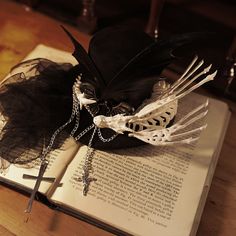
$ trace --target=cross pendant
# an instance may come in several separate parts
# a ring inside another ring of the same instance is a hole
[[[88,171],[84,171],[82,175],[82,177],[78,178],[77,181],[79,181],[83,183],[83,192],[82,190],[83,196],[86,196],[88,192],[90,183],[93,181],[95,181],[98,179],[91,177],[89,177],[89,173]]]
[[[28,179],[35,180],[39,177],[37,176],[25,174],[23,174],[22,178],[24,179]],[[54,177],[42,177],[42,179],[40,180],[47,182],[52,183],[56,180],[55,179]]]
[[[47,168],[48,162],[44,160],[44,162],[43,160],[40,166],[39,172],[34,188],[31,194],[31,196],[28,203],[27,207],[25,211],[26,213],[30,213],[32,208],[34,198],[35,198],[36,193],[38,190],[40,186],[40,184],[43,178],[43,176]]]

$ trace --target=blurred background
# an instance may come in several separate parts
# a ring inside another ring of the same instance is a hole
[[[106,27],[121,25],[134,28],[142,29],[154,37],[164,38],[170,35],[189,32],[209,32],[214,34],[196,45],[191,45],[191,48],[185,48],[185,51],[192,51],[189,55],[196,54],[205,59],[207,63],[212,63],[219,71],[217,78],[214,83],[210,83],[214,92],[236,98],[236,82],[235,78],[236,70],[236,0],[15,0],[15,2],[21,3],[33,10],[37,11],[59,20],[70,24],[76,26],[78,30],[90,35]],[[175,72],[180,73],[189,61],[189,57],[184,61],[171,65],[171,69]]]

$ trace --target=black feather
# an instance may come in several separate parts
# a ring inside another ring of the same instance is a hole
[[[112,99],[118,102],[120,98],[122,98],[136,108],[146,98],[150,96],[150,93],[154,84],[159,78],[159,76],[164,68],[172,62],[175,57],[173,54],[174,50],[195,40],[203,37],[203,33],[189,33],[191,34],[186,34],[174,36],[169,39],[161,40],[154,41],[153,39],[148,40],[148,45],[140,49],[114,76],[110,81],[106,87],[102,92],[101,97],[102,100],[107,100]],[[147,37],[145,33],[139,33],[139,41]],[[127,45],[129,45],[133,42],[130,42],[127,38]],[[137,91],[140,93],[137,95]],[[132,96],[134,99],[133,101]]]
[[[90,82],[98,87],[102,86],[102,88],[105,84],[104,81],[96,67],[96,66],[89,56],[88,55],[86,51],[82,46],[73,36],[67,29],[62,26],[63,29],[69,37],[74,46],[74,51],[72,54],[79,63],[84,73],[88,76],[87,81],[90,77],[89,83]]]
[[[88,54],[80,43],[65,29],[75,48],[73,53],[74,57],[78,60],[79,64],[74,67],[68,63],[62,64],[55,63],[46,59],[39,58],[23,62],[13,68],[12,72],[13,76],[7,80],[0,92],[0,111],[7,121],[1,134],[0,145],[0,156],[11,162],[20,163],[27,162],[37,158],[43,147],[50,140],[51,136],[56,129],[67,121],[71,114],[72,106],[72,87],[77,76],[82,73],[82,82],[88,83],[92,84],[95,88],[97,104],[92,104],[100,114],[106,114],[111,111],[116,110],[123,111],[129,104],[128,111],[138,107],[146,98],[150,97],[154,83],[159,79],[159,76],[165,66],[172,62],[174,57],[173,53],[175,49],[193,40],[203,37],[203,34],[188,34],[172,37],[169,39],[155,41],[149,36],[141,31],[126,29],[106,29],[94,35],[90,43]],[[112,142],[104,143],[95,135],[93,144],[95,148],[105,149],[110,148],[116,148],[140,145],[142,142],[124,135],[118,135]],[[81,121],[76,135],[88,127],[92,122],[92,117],[84,108],[81,112]],[[80,141],[87,145],[91,137],[91,131],[84,135]],[[103,129],[104,137],[110,137],[114,132],[108,129]],[[34,155],[30,155],[25,159],[20,156],[30,151],[34,151]],[[61,143],[57,138],[53,148],[59,147]],[[65,132],[67,135],[71,130],[73,124]],[[110,107],[106,109],[107,103]]]

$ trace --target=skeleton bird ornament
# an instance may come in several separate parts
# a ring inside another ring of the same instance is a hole
[[[207,126],[205,125],[193,129],[189,128],[191,124],[203,118],[207,111],[207,102],[203,104],[184,116],[179,121],[173,122],[178,110],[178,100],[182,98],[205,83],[213,79],[217,72],[210,73],[211,65],[205,68],[204,62],[195,57],[186,70],[173,85],[160,78],[161,71],[174,60],[173,50],[203,36],[201,34],[193,33],[174,36],[168,39],[156,41],[143,32],[135,30],[116,28],[109,28],[96,33],[90,42],[88,53],[74,37],[65,29],[74,46],[73,55],[78,62],[74,67],[68,63],[58,63],[42,58],[38,58],[22,62],[12,69],[10,78],[2,85],[0,93],[0,105],[1,113],[6,121],[1,131],[0,150],[0,157],[10,163],[23,164],[39,159],[41,164],[38,176],[26,212],[30,212],[34,198],[49,162],[48,153],[59,146],[70,136],[88,146],[81,180],[83,184],[83,195],[87,193],[91,179],[89,176],[93,149],[114,149],[138,146],[147,143],[156,146],[191,143],[197,139],[194,135]],[[29,150],[35,155],[27,155]]]

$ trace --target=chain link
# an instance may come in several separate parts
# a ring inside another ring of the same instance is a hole
[[[79,103],[74,91],[74,86],[73,89],[73,99],[72,110],[71,115],[68,121],[61,126],[55,131],[51,137],[50,141],[48,145],[42,152],[40,156],[41,161],[45,161],[46,157],[51,150],[53,146],[55,139],[60,132],[69,124],[74,120],[75,116],[77,117],[76,122],[76,124],[72,132],[72,134],[75,129],[77,130],[79,123],[79,116],[80,118],[79,111]]]
[[[92,171],[92,160],[94,152],[94,149],[92,147],[92,142],[94,138],[95,134],[97,130],[97,129],[96,125],[89,141],[85,159],[84,163],[83,168],[82,178],[78,179],[83,182],[83,195],[86,196],[89,189],[89,184],[90,186],[91,181],[96,181],[96,179],[89,176]]]
[[[91,169],[92,155],[90,154],[94,153],[90,150],[94,150],[92,148],[92,142],[94,138],[95,134],[97,130],[97,127],[95,127],[93,132],[89,141],[88,147],[86,155],[85,162],[83,169],[84,171],[88,171],[89,172],[92,168]]]
[[[78,111],[76,114],[76,119],[74,127],[70,134],[71,137],[72,135],[72,138],[79,127],[80,118],[80,114]]]
[[[93,124],[89,126],[83,131],[75,137],[76,142],[77,141],[89,131],[96,126]]]
[[[72,110],[71,115],[68,121],[58,128],[53,134],[48,145],[42,152],[40,156],[41,162],[44,163],[49,162],[46,158],[48,154],[51,150],[53,146],[55,139],[60,132],[69,124],[76,118],[74,127],[73,128],[70,134],[70,136],[74,137],[76,141],[77,141],[88,132],[92,129],[94,128],[94,129],[89,141],[84,163],[83,167],[83,171],[81,180],[83,184],[83,195],[86,195],[88,191],[90,182],[96,179],[90,177],[89,175],[92,171],[92,161],[94,150],[92,147],[92,143],[95,135],[97,133],[100,140],[105,143],[110,142],[115,139],[118,135],[117,133],[108,138],[105,138],[102,136],[101,129],[97,127],[94,123],[89,126],[81,132],[75,137],[74,136],[79,127],[80,116],[79,107],[79,101],[76,95],[76,82],[73,86],[73,93],[72,95],[73,99]],[[89,106],[85,106],[85,107],[89,114],[93,117],[96,115],[90,110]]]
[[[110,137],[108,138],[104,138],[102,135],[101,130],[99,127],[97,131],[99,139],[103,142],[105,143],[106,142],[110,142],[114,140],[118,135],[117,133],[116,133]]]

